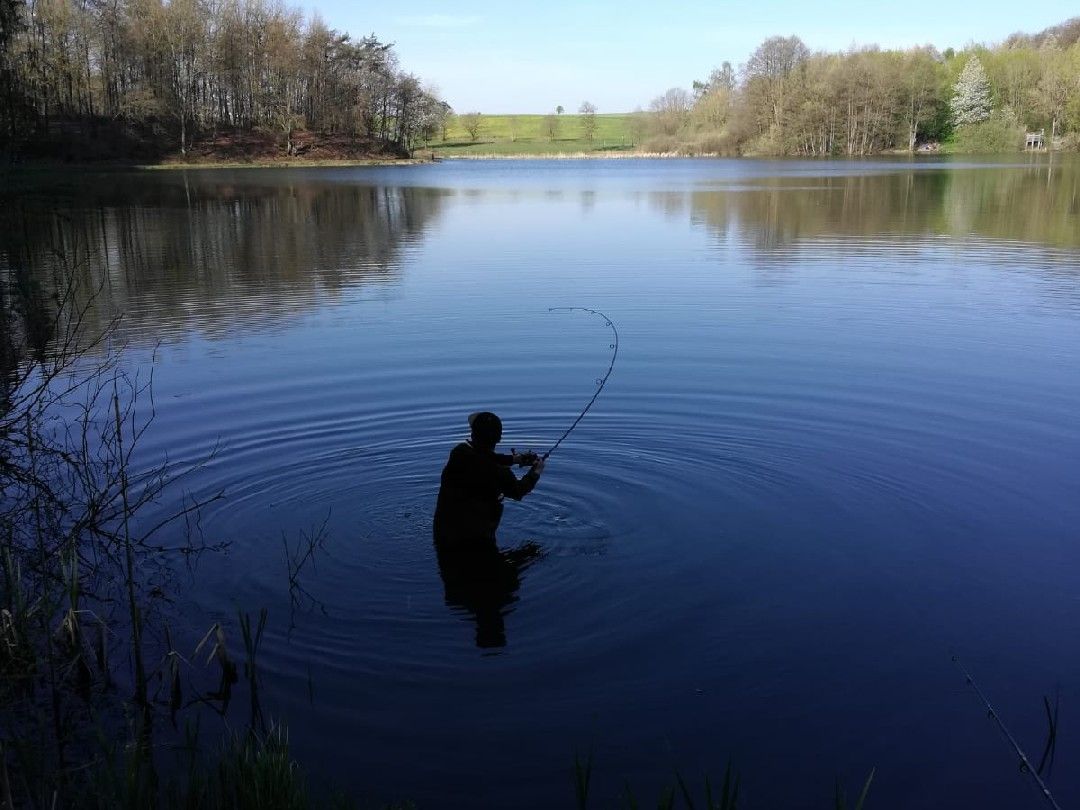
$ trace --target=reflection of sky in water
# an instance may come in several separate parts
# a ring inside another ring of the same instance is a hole
[[[156,371],[157,422],[142,452],[194,459],[221,438],[223,452],[191,485],[196,493],[225,487],[229,499],[206,510],[204,530],[234,543],[227,558],[202,564],[190,616],[270,606],[266,703],[290,722],[292,743],[317,775],[383,796],[414,796],[422,806],[564,806],[573,801],[568,773],[575,750],[594,750],[598,799],[613,802],[625,776],[647,798],[679,767],[684,774],[719,773],[732,755],[757,806],[793,807],[829,793],[835,772],[853,786],[875,765],[874,807],[1020,806],[1031,794],[948,657],[959,651],[1032,753],[1041,738],[1039,697],[1060,684],[1063,704],[1077,697],[1076,543],[1080,326],[1075,161],[1047,181],[1045,168],[947,168],[903,162],[555,161],[471,163],[382,169],[171,173],[127,179],[75,201],[90,242],[110,251],[110,298],[138,345],[166,336]],[[470,410],[490,407],[505,416],[507,446],[545,448],[575,416],[608,363],[610,338],[597,318],[546,311],[549,306],[597,306],[616,320],[622,339],[618,366],[598,405],[556,455],[535,494],[506,508],[503,541],[537,540],[548,553],[528,571],[506,621],[507,646],[497,656],[480,656],[468,616],[446,605],[428,535],[438,473]],[[302,616],[290,637],[279,537],[330,517],[327,559],[309,585],[329,612]],[[1078,775],[1061,768],[1050,781],[1065,806],[1080,797]],[[1074,761],[1077,747],[1061,737],[1058,762]],[[308,667],[315,677],[315,704],[307,703]]]
[[[238,322],[268,324],[293,312],[316,311],[359,287],[377,298],[402,282],[401,268],[433,232],[440,236],[440,258],[457,273],[476,276],[492,265],[526,273],[541,265],[547,274],[569,266],[594,274],[641,258],[661,276],[669,256],[665,239],[688,239],[681,226],[690,221],[707,234],[720,266],[736,250],[741,261],[758,267],[766,284],[785,278],[793,265],[813,261],[853,261],[914,272],[934,255],[959,267],[994,266],[1038,275],[1053,287],[1046,305],[1076,306],[1074,250],[1080,245],[1077,200],[1080,169],[1075,161],[1000,166],[936,161],[497,161],[364,169],[167,172],[146,176],[113,174],[107,183],[76,182],[38,189],[24,200],[31,225],[45,222],[34,212],[62,210],[96,262],[107,267],[108,299],[126,315],[126,333],[152,339],[177,336],[194,327],[208,334],[235,335]],[[663,218],[643,215],[642,205]]]

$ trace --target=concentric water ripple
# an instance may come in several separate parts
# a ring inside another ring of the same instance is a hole
[[[884,787],[874,806],[1017,806],[1024,787],[1004,771],[982,717],[947,664],[951,649],[973,658],[1004,711],[1023,719],[1052,683],[1075,698],[1077,608],[1080,442],[1080,230],[1074,218],[1079,166],[965,164],[883,161],[502,162],[395,169],[206,173],[118,179],[97,189],[111,311],[123,311],[128,364],[155,368],[155,424],[139,450],[139,465],[211,459],[178,489],[196,498],[225,493],[201,512],[203,538],[231,543],[227,555],[205,556],[181,603],[195,639],[208,621],[268,607],[271,619],[261,650],[266,705],[289,722],[294,750],[319,778],[383,798],[406,795],[425,807],[566,806],[573,751],[595,751],[599,800],[614,803],[623,778],[641,779],[646,796],[677,768],[716,771],[734,754],[756,806],[795,807],[830,790],[832,773],[920,774],[911,797]],[[476,615],[446,595],[429,535],[441,468],[474,409],[495,409],[505,420],[504,446],[545,451],[572,422],[611,360],[611,335],[598,317],[547,311],[548,307],[596,306],[617,322],[621,340],[615,372],[594,408],[552,457],[538,488],[521,503],[508,503],[499,536],[506,548],[533,540],[543,551],[502,606],[502,646],[484,646]],[[325,526],[325,543],[300,576],[303,598],[291,602],[285,548]],[[177,505],[178,490],[143,517],[150,526]],[[1058,775],[1060,799],[1080,796],[1076,774]]]

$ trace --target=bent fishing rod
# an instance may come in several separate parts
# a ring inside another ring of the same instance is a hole
[[[579,424],[594,404],[605,386],[613,371],[619,348],[619,337],[617,329],[612,320],[601,311],[585,307],[550,307],[548,312],[571,312],[578,311],[595,315],[603,319],[606,326],[611,329],[613,336],[613,341],[609,346],[613,351],[608,368],[603,377],[598,379],[596,390],[591,398],[573,422],[552,446],[541,457],[544,461],[551,455]]]
[[[1053,810],[1061,810],[1060,806],[1056,801],[1037,769],[1033,768],[1029,760],[1016,739],[975,681],[970,672],[964,666],[956,654],[951,657],[953,662],[963,675],[987,710],[987,716],[994,721],[1019,759],[1021,772],[1029,775],[1036,784],[1042,796]]]

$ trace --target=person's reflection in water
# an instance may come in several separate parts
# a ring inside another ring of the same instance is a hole
[[[543,553],[537,544],[529,542],[516,549],[508,551],[446,551],[436,546],[440,573],[444,586],[446,605],[463,608],[471,614],[476,623],[476,645],[481,648],[498,648],[506,645],[504,618],[510,605],[517,601],[522,571]]]
[[[544,468],[544,460],[531,453],[498,454],[494,451],[502,436],[502,423],[495,414],[488,412],[470,414],[471,438],[453,449],[443,470],[434,519],[434,541],[447,604],[464,608],[474,615],[477,625],[476,644],[483,648],[500,647],[506,644],[503,618],[509,605],[516,601],[522,571],[541,554],[539,546],[531,542],[511,551],[502,551],[497,547],[496,532],[502,515],[504,497],[520,500],[535,487]],[[531,467],[519,480],[509,468],[514,465]]]

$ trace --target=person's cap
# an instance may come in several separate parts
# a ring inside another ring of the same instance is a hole
[[[468,418],[468,421],[473,433],[488,436],[501,434],[502,428],[502,424],[500,419],[495,413],[485,411],[471,413]]]
[[[497,426],[501,428],[501,420],[494,412],[483,411],[471,413],[468,417],[468,422],[471,427],[492,427]]]

